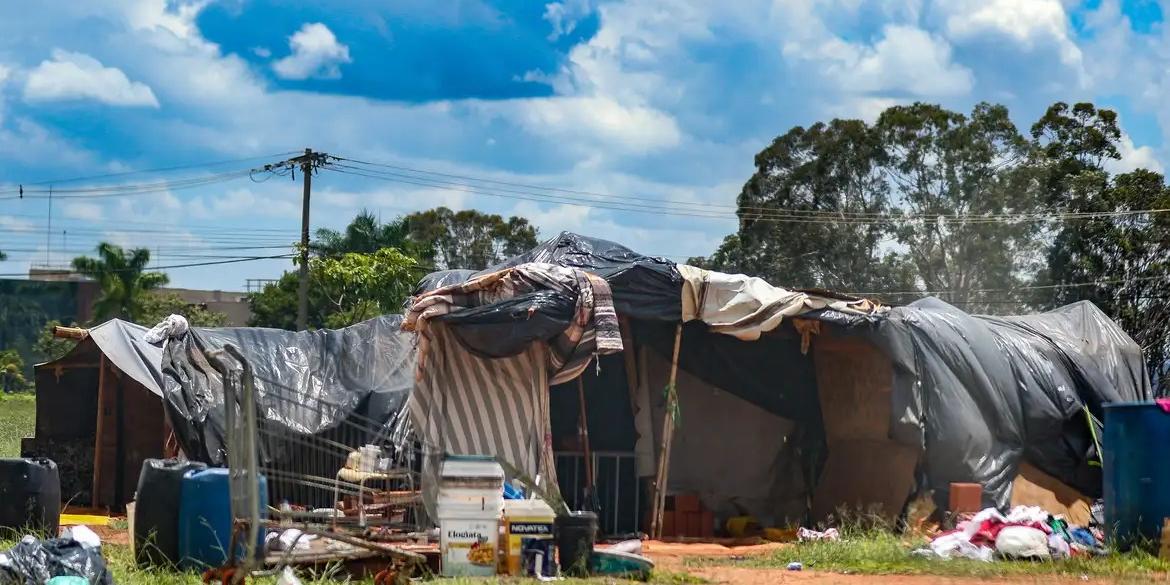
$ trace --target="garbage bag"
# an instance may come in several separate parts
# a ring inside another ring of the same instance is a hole
[[[40,540],[27,535],[22,541],[7,551],[0,553],[0,585],[43,585],[54,577],[71,576],[86,578],[90,585],[114,585],[114,580],[99,549],[88,547],[71,538],[59,538]]]
[[[995,546],[998,553],[1005,558],[1020,559],[1050,559],[1051,555],[1049,548],[1048,535],[1042,530],[1026,526],[1008,526],[1000,530],[996,538]]]

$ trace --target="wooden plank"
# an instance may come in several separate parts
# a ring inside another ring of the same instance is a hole
[[[662,526],[661,519],[665,509],[665,501],[667,481],[669,474],[670,449],[672,444],[674,425],[673,414],[677,408],[678,401],[676,384],[678,363],[681,343],[682,326],[680,322],[676,327],[676,332],[664,414],[661,450],[658,454],[658,468],[653,488],[651,527],[651,533],[656,538],[662,538]]]
[[[93,474],[91,490],[91,507],[98,508],[101,504],[100,490],[101,486],[102,456],[105,424],[104,418],[106,387],[106,358],[103,352],[100,358],[99,373],[98,394],[96,414],[97,418],[93,458]]]

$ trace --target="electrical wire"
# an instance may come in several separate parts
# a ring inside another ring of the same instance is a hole
[[[255,261],[275,259],[290,259],[295,257],[295,254],[283,254],[285,255],[261,256],[255,256],[224,260],[157,266],[147,268],[147,271],[156,271],[198,267],[228,264]],[[6,274],[0,274],[0,277],[26,277],[27,273],[8,273]],[[61,270],[60,274],[81,275],[81,273],[73,270]],[[134,271],[131,269],[125,269],[123,270],[111,270],[113,273]]]
[[[257,160],[278,158],[297,154],[298,151],[288,151],[267,155],[263,155],[197,163],[120,172],[60,179],[54,179],[31,182],[24,182],[20,185],[52,185],[117,177],[129,176],[139,174],[148,174],[217,166]],[[16,192],[15,189],[9,192]]]
[[[1030,285],[1007,288],[962,289],[940,290],[867,291],[863,292],[844,292],[840,294],[860,297],[890,295],[909,295],[932,296],[951,294],[1005,293],[1010,292],[1040,290],[1048,290],[1117,284],[1124,284],[1136,282],[1159,281],[1170,281],[1170,275],[1161,275],[1157,276],[1138,277],[1070,283],[1063,283],[1047,285]]]
[[[737,213],[726,207],[724,211],[679,207],[675,204],[694,204],[675,200],[655,200],[669,205],[654,205],[616,201],[603,201],[577,196],[503,188],[489,189],[454,181],[356,167],[352,165],[332,164],[322,168],[333,172],[438,189],[451,189],[463,192],[505,198],[547,203],[556,203],[590,208],[724,220],[761,221],[784,223],[832,225],[873,225],[894,223],[952,221],[964,224],[995,224],[1106,218],[1167,213],[1170,209],[1129,210],[1102,212],[1065,212],[974,215],[970,214],[874,214],[770,208],[757,208],[763,211],[747,211],[743,208]],[[632,198],[644,201],[648,198]]]

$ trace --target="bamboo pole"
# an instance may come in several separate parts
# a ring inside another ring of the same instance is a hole
[[[677,394],[676,385],[682,330],[682,323],[676,326],[676,332],[668,386],[667,387],[666,405],[664,413],[661,449],[658,455],[658,468],[653,488],[654,493],[651,523],[651,533],[654,538],[662,538],[662,519],[665,509],[666,487],[669,471],[670,448],[672,444],[674,429],[674,421],[673,414],[677,408]]]
[[[96,417],[96,427],[93,460],[93,468],[90,505],[95,508],[99,507],[99,502],[101,483],[101,471],[104,431],[106,383],[106,357],[102,352],[99,363],[99,378]]]
[[[628,317],[622,315],[619,319],[619,329],[623,345],[623,355],[625,366],[628,391],[632,415],[636,417],[638,412],[638,402],[637,398],[638,384],[637,357],[633,335]]]

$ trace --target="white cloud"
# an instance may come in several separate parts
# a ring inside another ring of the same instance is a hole
[[[843,91],[862,93],[901,92],[922,97],[932,97],[962,95],[970,92],[974,84],[974,78],[970,70],[953,62],[951,47],[945,40],[916,27],[901,25],[888,25],[883,29],[881,38],[872,46],[849,43],[834,36],[811,48],[799,42],[787,43],[784,48],[786,55],[816,60],[824,65],[826,73]]]
[[[1111,173],[1124,173],[1139,169],[1146,169],[1161,173],[1164,172],[1164,167],[1158,159],[1153,148],[1147,145],[1137,146],[1128,134],[1124,134],[1118,143],[1118,149],[1121,159],[1107,159],[1105,163],[1105,169]]]
[[[564,35],[570,34],[574,31],[579,20],[592,12],[591,0],[565,0],[558,2],[553,2],[546,4],[543,16],[544,20],[548,21],[552,27],[552,31],[547,40],[554,41]]]
[[[251,52],[258,57],[263,59],[267,59],[271,57],[272,53],[270,49],[266,47],[258,46],[252,48]]]
[[[63,213],[66,218],[90,221],[101,221],[104,217],[104,211],[102,206],[94,203],[86,202],[71,202],[63,205]]]
[[[1014,40],[1030,50],[1041,44],[1054,43],[1065,65],[1080,67],[1082,60],[1082,52],[1072,37],[1068,15],[1060,0],[947,0],[939,3],[944,10],[949,10],[950,14],[945,21],[948,35],[955,39],[962,40],[984,37],[990,33],[1000,33]]]
[[[29,101],[53,101],[89,99],[116,106],[140,106],[159,107],[159,103],[150,87],[143,83],[132,81],[119,68],[103,66],[101,62],[88,55],[57,49],[52,51],[52,59],[44,61],[28,73],[24,88],[24,98]]]
[[[290,55],[273,63],[273,69],[281,78],[299,80],[311,78],[337,79],[341,77],[340,64],[352,62],[347,45],[339,43],[333,32],[322,23],[305,23],[300,30],[289,37]]]
[[[568,139],[587,148],[607,147],[623,152],[643,153],[678,146],[682,133],[673,118],[663,112],[644,106],[627,106],[606,97],[563,97],[555,99],[518,100],[504,104],[484,104],[484,110],[501,110],[531,133],[561,140]]]

